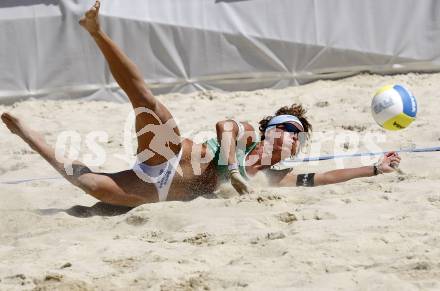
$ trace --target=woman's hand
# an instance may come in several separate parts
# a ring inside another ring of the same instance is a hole
[[[234,169],[229,171],[229,175],[231,183],[234,188],[240,195],[244,194],[248,194],[251,192],[252,192],[250,187],[246,180],[242,177],[238,169]]]
[[[393,172],[398,169],[401,159],[401,157],[395,152],[389,152],[384,155],[384,157],[379,160],[376,164],[378,168],[378,171],[382,173],[389,173]]]

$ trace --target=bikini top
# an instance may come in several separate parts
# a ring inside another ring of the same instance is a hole
[[[212,138],[205,142],[205,143],[213,156],[214,156],[213,160],[216,166],[217,173],[220,180],[225,181],[229,180],[228,173],[228,168],[227,161],[220,161],[220,145],[218,142],[217,138]],[[236,158],[238,162],[240,174],[246,179],[249,179],[247,173],[246,174],[245,162],[247,155],[255,148],[259,141],[259,135],[256,133],[257,140],[245,148],[243,147],[237,146],[236,151]],[[244,127],[239,121],[233,120],[239,127],[239,131],[237,136],[237,140],[239,140],[245,135]]]

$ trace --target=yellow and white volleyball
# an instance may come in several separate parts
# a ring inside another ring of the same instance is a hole
[[[384,86],[377,91],[372,101],[371,107],[374,120],[382,127],[388,130],[394,130],[394,131],[403,129],[407,127],[416,119],[417,109],[417,101],[413,94],[405,87],[401,85],[396,85],[392,86]]]

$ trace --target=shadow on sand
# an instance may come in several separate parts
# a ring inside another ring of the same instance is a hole
[[[132,207],[116,206],[108,204],[101,202],[99,202],[90,207],[78,205],[72,207],[68,209],[58,209],[54,208],[37,210],[37,213],[41,215],[52,215],[64,212],[72,216],[82,218],[86,218],[96,216],[106,216],[106,217],[122,215],[133,209]]]

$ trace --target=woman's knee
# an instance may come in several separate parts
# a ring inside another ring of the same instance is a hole
[[[98,174],[92,173],[87,173],[77,177],[77,186],[87,193],[90,194],[96,192],[99,188],[99,184],[95,177]]]
[[[86,193],[103,202],[109,204],[122,206],[135,207],[146,203],[145,198],[137,195],[128,194],[124,190],[119,187],[115,186],[112,182],[104,181],[95,181],[93,182],[88,181],[86,184],[82,184],[82,188]]]
[[[99,200],[102,202],[109,204],[125,206],[132,206],[123,204],[120,203],[120,199],[116,199],[114,198],[120,196],[120,194],[119,193],[115,193],[103,185],[95,184],[97,185],[88,185],[82,188],[86,193]]]
[[[143,107],[145,107],[151,110],[156,111],[159,105],[158,101],[153,95],[149,89],[144,90],[140,91],[135,94],[130,98],[134,108]]]

